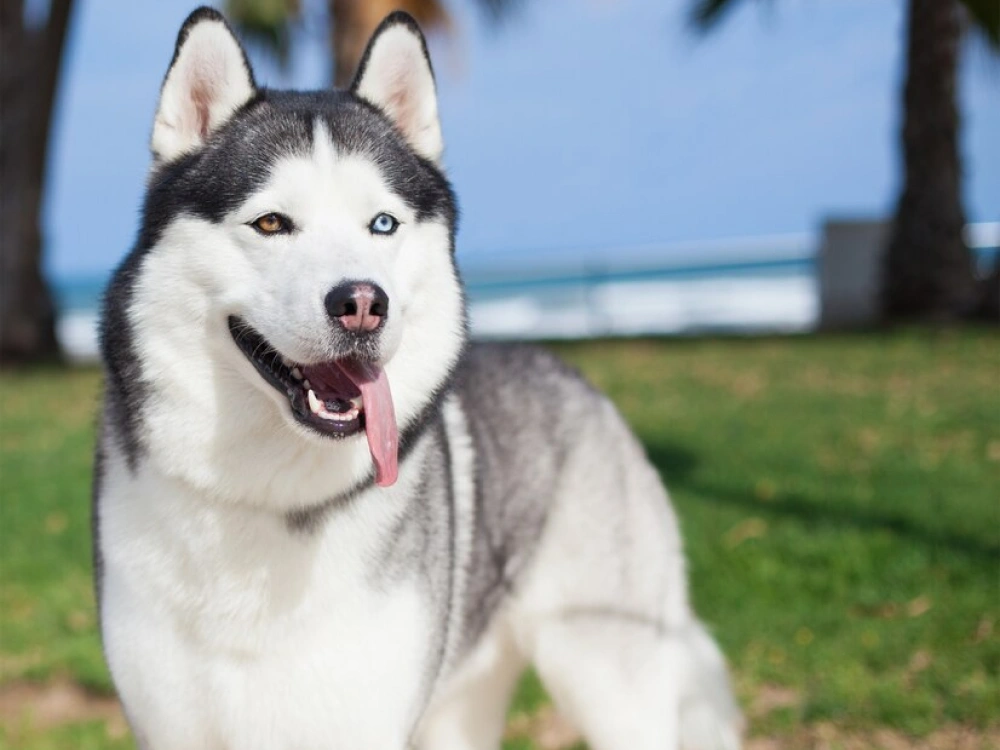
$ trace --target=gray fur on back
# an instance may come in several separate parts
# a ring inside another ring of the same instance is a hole
[[[469,567],[466,606],[465,646],[470,644],[480,635],[506,594],[514,587],[537,545],[569,451],[601,396],[583,380],[579,373],[545,350],[525,345],[475,344],[470,347],[459,370],[455,388],[461,402],[475,449],[475,527]]]

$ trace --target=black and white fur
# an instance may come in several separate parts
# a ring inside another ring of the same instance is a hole
[[[467,345],[463,292],[454,263],[455,201],[440,165],[443,148],[432,72],[421,33],[409,15],[394,13],[376,30],[351,90],[296,93],[259,88],[237,40],[218,12],[200,8],[184,24],[162,90],[152,136],[153,162],[137,245],[118,270],[107,292],[101,338],[107,378],[95,477],[97,581],[106,658],[142,750],[482,750],[499,747],[508,699],[524,666],[533,664],[562,712],[579,727],[594,750],[731,750],[738,748],[741,720],[731,695],[722,655],[690,610],[678,527],[657,474],[613,405],[552,356],[533,348]],[[260,349],[287,368],[346,357],[367,358],[385,369],[399,427],[399,478],[392,486],[376,486],[365,434],[324,435],[293,414],[294,404],[263,373]],[[391,302],[381,328],[361,342],[333,325],[323,297],[337,285],[357,278],[381,287]],[[290,217],[294,230],[265,237],[250,224],[267,211]],[[381,211],[401,221],[392,236],[375,236],[368,223]],[[254,347],[239,346],[241,331],[252,331]]]

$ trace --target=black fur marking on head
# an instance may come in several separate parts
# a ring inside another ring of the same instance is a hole
[[[388,119],[377,108],[345,91],[301,92],[263,90],[239,110],[229,121],[210,135],[204,147],[158,168],[152,175],[145,205],[140,245],[147,248],[156,243],[164,227],[180,214],[187,213],[217,222],[244,202],[270,178],[274,163],[281,158],[311,152],[315,125],[322,122],[339,153],[364,155],[375,164],[392,190],[416,212],[419,221],[442,217],[451,227],[453,237],[457,215],[456,201],[448,180],[438,168],[415,153]]]
[[[334,142],[349,152],[363,154],[375,163],[393,191],[416,211],[418,222],[439,217],[445,219],[451,230],[450,238],[453,246],[458,213],[456,200],[449,182],[444,175],[433,163],[417,154],[406,142],[394,124],[375,106],[363,100],[355,99],[349,117],[339,116],[327,122]]]
[[[189,214],[217,223],[241,205],[270,178],[274,163],[280,158],[309,153],[313,142],[313,120],[306,112],[277,110],[267,99],[265,92],[259,92],[256,98],[247,103],[233,118],[210,135],[204,147],[161,166],[152,174],[144,207],[140,246],[149,248],[158,241],[165,227],[180,215]]]

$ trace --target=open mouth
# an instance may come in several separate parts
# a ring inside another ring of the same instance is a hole
[[[228,327],[236,345],[255,368],[262,378],[288,399],[292,415],[298,422],[320,434],[341,439],[365,431],[376,472],[376,483],[384,487],[393,484],[397,476],[398,434],[391,395],[384,371],[376,363],[349,358],[308,365],[292,362],[270,345],[263,336],[238,317],[229,316]]]

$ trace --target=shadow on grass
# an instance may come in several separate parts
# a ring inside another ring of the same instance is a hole
[[[810,527],[835,528],[851,528],[866,531],[888,531],[929,547],[945,548],[962,554],[996,563],[1000,558],[1000,541],[991,541],[941,528],[930,528],[916,519],[897,513],[865,509],[839,502],[832,497],[818,501],[799,494],[778,495],[764,503],[755,497],[754,488],[749,485],[742,489],[725,488],[693,480],[693,472],[700,462],[698,455],[683,446],[664,441],[645,443],[648,456],[663,477],[669,489],[695,494],[709,502],[742,508],[757,516],[776,518],[792,518]]]
[[[660,473],[669,489],[682,487],[686,489],[692,489],[689,481],[692,473],[699,463],[698,456],[688,448],[667,441],[643,442],[648,457]]]

